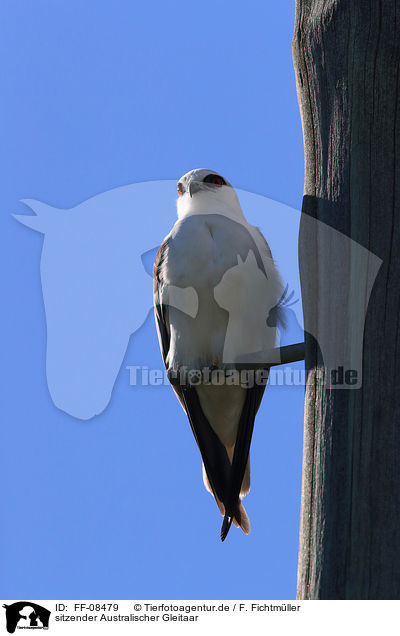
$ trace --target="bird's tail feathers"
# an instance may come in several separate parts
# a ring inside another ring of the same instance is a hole
[[[248,535],[251,528],[249,518],[243,505],[240,501],[233,516],[230,515],[225,512],[220,534],[222,543],[224,541],[230,529],[232,521],[236,527],[240,527],[245,534]]]
[[[232,523],[233,519],[233,517],[226,514],[225,514],[221,528],[220,537],[222,542],[224,541],[228,533]]]
[[[239,524],[244,533],[247,535],[250,533],[250,529],[251,529],[249,518],[244,507],[242,503],[239,504],[240,516],[240,522]]]

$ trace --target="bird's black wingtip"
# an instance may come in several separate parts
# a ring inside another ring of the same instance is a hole
[[[222,543],[225,540],[231,526],[233,518],[225,514],[221,528],[220,536]]]

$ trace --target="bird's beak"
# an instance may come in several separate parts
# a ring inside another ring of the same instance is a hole
[[[201,184],[197,181],[193,179],[191,179],[188,184],[187,186],[187,190],[191,198],[192,198],[193,194],[197,192],[201,189]]]

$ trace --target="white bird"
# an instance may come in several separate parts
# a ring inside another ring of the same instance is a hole
[[[241,499],[250,489],[249,453],[255,417],[263,396],[269,368],[266,362],[259,364],[260,353],[273,348],[276,343],[276,320],[268,321],[269,315],[276,315],[283,287],[269,247],[259,229],[247,223],[233,187],[218,173],[206,169],[196,169],[183,176],[177,184],[178,194],[177,206],[178,220],[161,245],[154,264],[154,307],[161,351],[169,379],[187,415],[203,461],[203,478],[206,488],[213,494],[222,515],[221,540],[225,539],[232,522],[246,533],[250,533],[250,523]],[[250,382],[255,368],[264,370],[260,381]],[[251,361],[253,353],[256,364],[240,364],[240,360]]]

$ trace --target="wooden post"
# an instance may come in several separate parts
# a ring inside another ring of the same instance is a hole
[[[400,0],[297,0],[293,52],[305,147],[305,184],[299,244],[300,266],[305,324],[313,326],[305,338],[305,362],[308,375],[306,390],[302,500],[298,580],[298,599],[400,599],[400,150],[399,64],[400,60]],[[321,352],[320,341],[330,339],[333,352],[351,346],[355,334],[351,311],[354,297],[364,292],[368,308],[365,323],[362,362],[362,387],[354,390],[333,388],[329,380],[330,369]],[[337,255],[322,236],[318,223],[327,224],[383,260],[368,301],[368,265],[356,268],[350,248],[342,266],[336,262]]]

